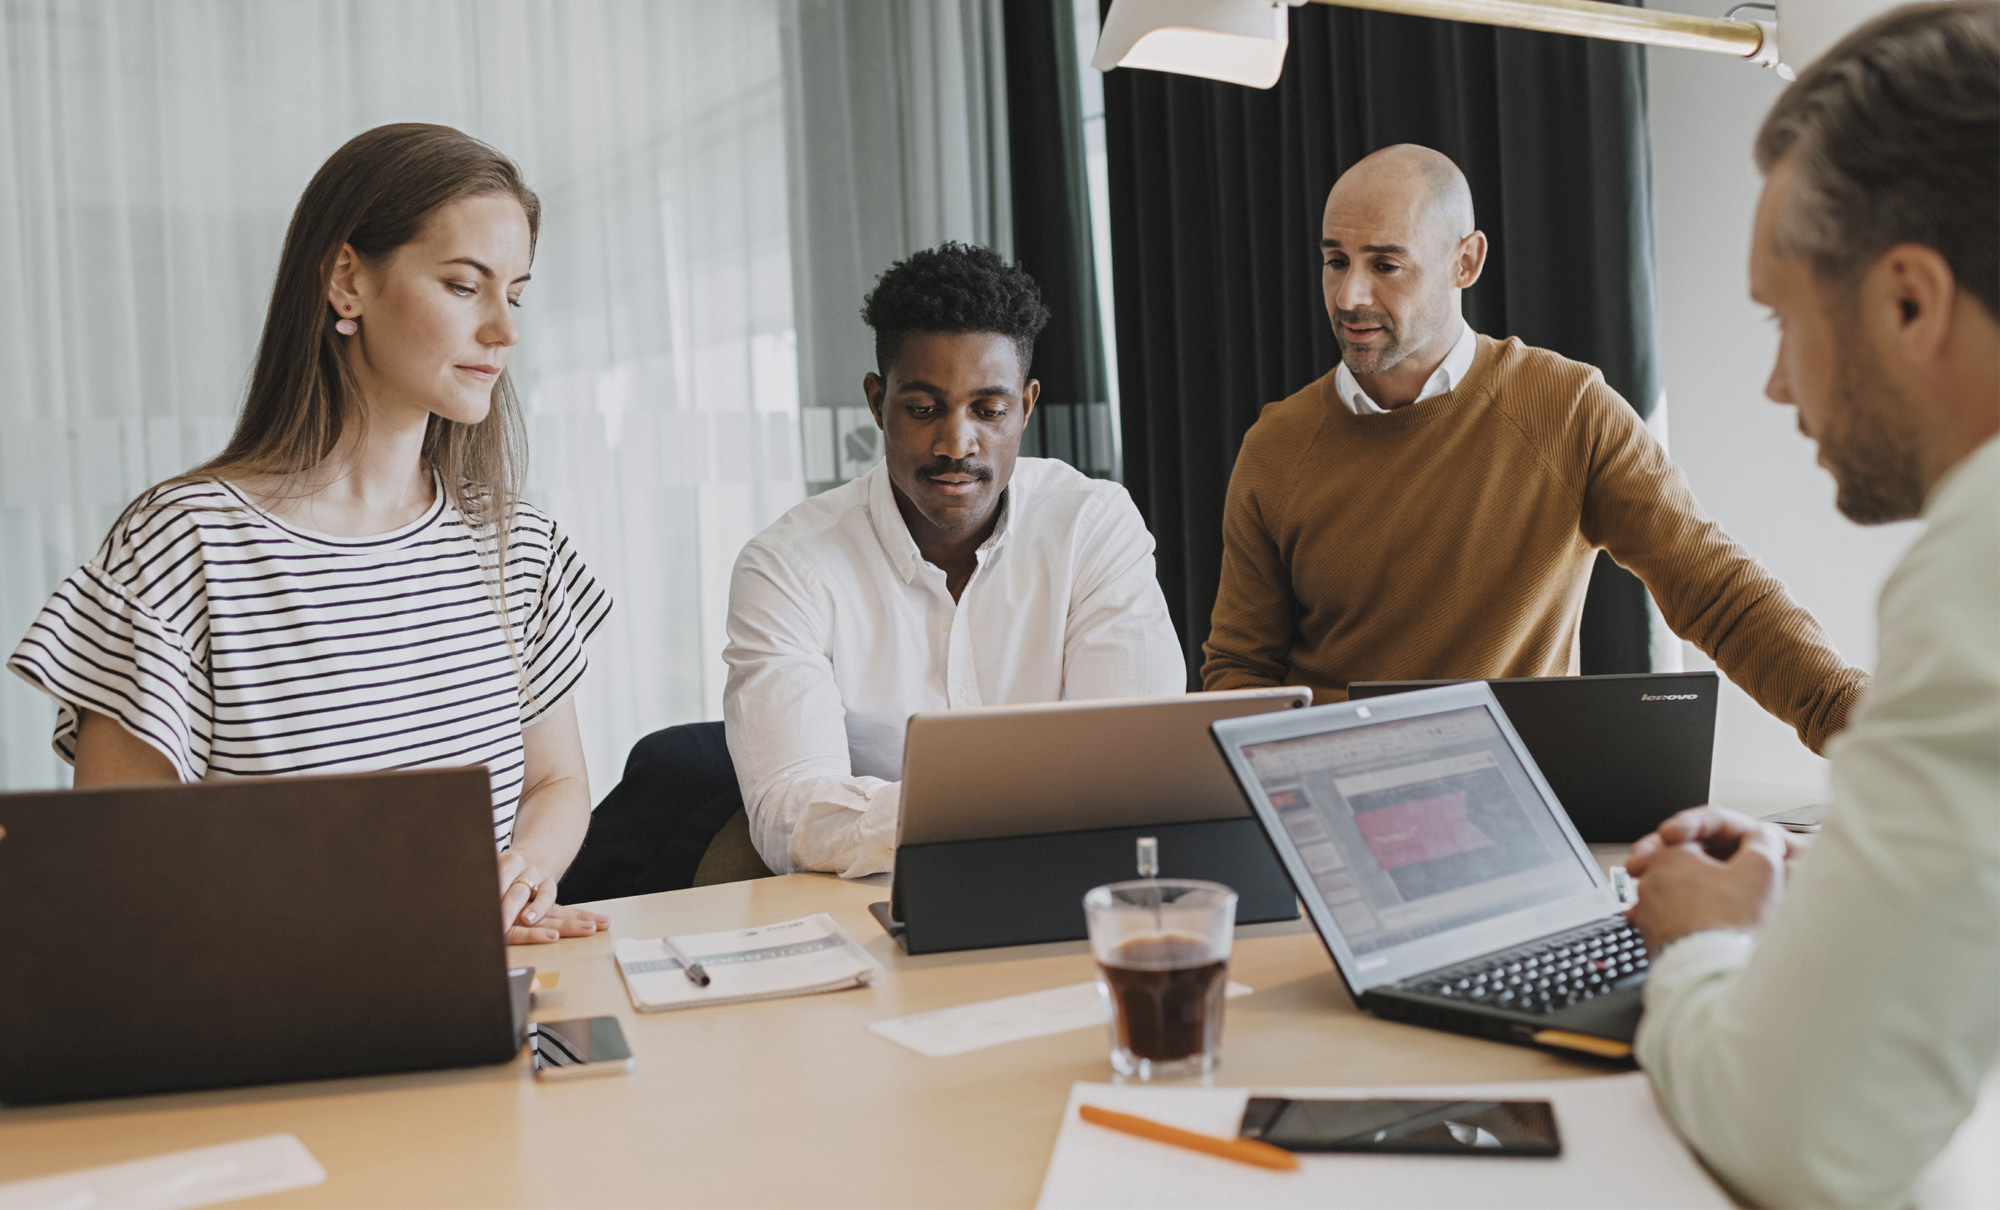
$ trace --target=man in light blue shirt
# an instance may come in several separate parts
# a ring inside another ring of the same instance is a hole
[[[1862,524],[1923,517],[1926,529],[1890,577],[1879,602],[1880,666],[1844,734],[1831,745],[1833,804],[1823,833],[1809,850],[1773,827],[1709,807],[1679,814],[1636,845],[1627,867],[1641,878],[1634,918],[1655,956],[1636,1051],[1677,1125],[1714,1170],[1751,1202],[1774,1205],[1907,1205],[1921,1174],[1967,1118],[2000,1049],[2000,411],[2000,3],[1972,1],[1903,8],[1858,31],[1800,76],[1765,120],[1756,155],[1767,178],[1753,237],[1752,292],[1781,322],[1780,351],[1766,393],[1794,408],[1836,482],[1840,511]]]

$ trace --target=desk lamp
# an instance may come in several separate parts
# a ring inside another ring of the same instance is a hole
[[[1728,54],[1792,77],[1792,66],[1810,62],[1852,28],[1891,5],[1883,0],[1771,0],[1737,4],[1719,19],[1588,0],[1315,0],[1362,9]],[[1308,0],[1113,0],[1092,64],[1102,72],[1120,65],[1169,71],[1262,88],[1272,87],[1281,74],[1288,41],[1286,10]],[[1762,13],[1771,19],[1737,20],[1738,12]]]

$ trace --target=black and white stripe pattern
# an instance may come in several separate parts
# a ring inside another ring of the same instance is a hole
[[[167,756],[183,779],[484,765],[491,774],[497,844],[508,844],[523,782],[522,727],[567,695],[585,670],[584,642],[608,613],[611,603],[553,521],[524,503],[515,513],[507,551],[505,602],[513,642],[496,611],[471,530],[441,489],[424,517],[396,532],[359,539],[332,538],[294,528],[259,510],[228,484],[210,481],[170,486],[146,497],[112,532],[91,561],[61,584],[7,664],[58,701],[55,749],[73,763],[80,709],[111,716]]]

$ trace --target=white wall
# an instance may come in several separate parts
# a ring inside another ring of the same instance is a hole
[[[1833,481],[1815,462],[1814,445],[1796,431],[1792,410],[1769,403],[1762,394],[1776,344],[1776,330],[1747,294],[1747,262],[1752,214],[1761,182],[1750,155],[1757,126],[1785,84],[1772,73],[1717,54],[1651,48],[1648,61],[1655,206],[1658,229],[1664,381],[1668,399],[1670,448],[1706,509],[1791,587],[1792,594],[1817,616],[1847,660],[1870,669],[1875,658],[1874,606],[1882,581],[1915,533],[1915,525],[1861,528],[1846,521],[1833,509]],[[1824,783],[1826,765],[1738,689],[1728,686],[1721,706],[1715,765],[1716,777],[1802,784]],[[1697,650],[1685,648],[1687,669],[1713,667]]]

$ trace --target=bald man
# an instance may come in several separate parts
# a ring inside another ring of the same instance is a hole
[[[1318,701],[1343,699],[1351,681],[1574,675],[1579,670],[1577,626],[1596,550],[1604,549],[1646,583],[1668,623],[1817,752],[1842,726],[1867,677],[1837,656],[1823,630],[1778,581],[1700,509],[1679,469],[1595,368],[1519,342],[1474,334],[1461,315],[1462,293],[1479,279],[1488,253],[1463,175],[1443,154],[1403,144],[1372,153],[1338,179],[1325,204],[1322,241],[1324,301],[1343,355],[1338,367],[1295,395],[1266,407],[1245,438],[1227,494],[1223,571],[1202,673],[1207,690],[1286,684],[1312,686]]]

